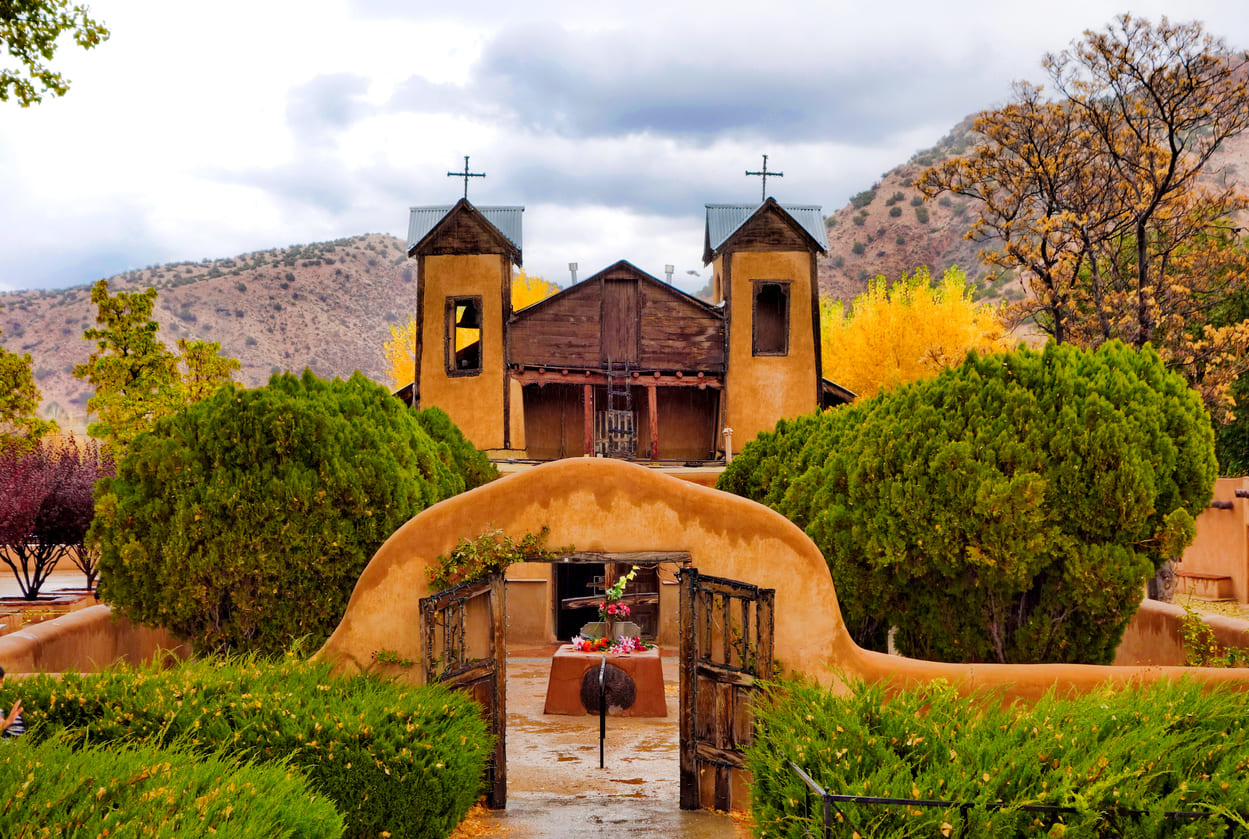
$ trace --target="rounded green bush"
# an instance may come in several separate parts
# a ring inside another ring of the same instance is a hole
[[[1020,662],[1108,662],[1139,602],[1144,584],[1165,560],[1178,554],[1194,535],[1194,518],[1210,499],[1216,470],[1210,421],[1199,396],[1150,349],[1138,352],[1112,341],[1093,353],[1065,345],[980,357],[973,353],[958,367],[840,409],[785,424],[746,447],[726,470],[717,486],[768,504],[803,527],[825,554],[848,627],[859,643],[881,650],[890,627],[902,652],[938,660]]]
[[[468,444],[441,412],[420,416],[358,373],[349,380],[324,381],[306,372],[302,377],[275,375],[267,386],[250,390],[228,388],[157,423],[152,431],[139,436],[119,465],[117,476],[97,487],[96,515],[89,538],[100,550],[101,596],[132,620],[168,627],[203,652],[244,650],[275,654],[299,637],[318,646],[337,624],[361,570],[386,538],[420,510],[498,475],[491,464]]]

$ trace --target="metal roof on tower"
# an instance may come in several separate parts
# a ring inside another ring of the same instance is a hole
[[[523,250],[522,243],[522,222],[523,206],[510,206],[478,207],[474,205],[474,209],[492,225],[519,250]],[[408,251],[424,238],[456,205],[443,205],[441,206],[411,207],[407,243]]]
[[[706,204],[707,242],[711,251],[715,251],[764,206],[766,202],[758,204]],[[791,216],[812,238],[823,251],[828,252],[828,243],[821,207],[817,205],[798,205],[776,204]]]

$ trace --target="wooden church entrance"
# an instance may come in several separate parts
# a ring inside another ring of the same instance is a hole
[[[726,810],[745,805],[743,750],[752,740],[752,705],[758,681],[772,678],[774,591],[739,581],[703,575],[688,565],[679,571],[680,597],[680,808],[685,809],[712,808]],[[428,683],[442,683],[469,692],[482,707],[497,741],[489,770],[487,804],[494,809],[506,807],[506,652],[504,639],[505,593],[501,574],[448,589],[420,600],[422,649]]]

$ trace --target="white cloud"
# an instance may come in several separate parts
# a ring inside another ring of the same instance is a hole
[[[888,5],[719,2],[600,4],[574,0],[468,0],[431,9],[402,0],[224,0],[208,5],[132,0],[95,0],[91,12],[113,30],[112,39],[89,53],[65,44],[53,62],[74,82],[69,95],[26,109],[0,104],[0,289],[78,284],[130,267],[371,232],[405,233],[408,206],[455,201],[462,187],[444,175],[471,154],[473,168],[489,176],[470,185],[470,197],[482,204],[526,204],[525,267],[565,283],[568,261],[579,261],[584,277],[623,257],[657,276],[669,262],[692,288],[703,284],[682,272],[701,268],[703,203],[757,199],[757,181],[743,176],[767,152],[770,167],[786,172],[768,188],[780,201],[823,204],[829,212],[975,110],[1005,101],[1014,78],[1040,79],[1040,57],[1109,22],[1120,10],[1118,0],[1063,0],[1041,7],[978,0],[947,4],[905,0]],[[1233,37],[1249,30],[1249,12],[1239,3],[1191,0],[1178,18],[1204,20],[1213,33]],[[1151,0],[1134,11],[1155,19],[1168,10]]]

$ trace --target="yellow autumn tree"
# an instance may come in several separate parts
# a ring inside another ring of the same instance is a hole
[[[414,375],[414,362],[417,328],[415,316],[409,315],[407,323],[390,326],[390,340],[386,341],[383,348],[387,371],[392,389],[398,389],[412,382]],[[517,311],[551,296],[560,290],[558,286],[539,277],[527,275],[525,271],[517,269],[513,276],[512,291],[512,309]],[[457,350],[462,349],[479,337],[479,330],[459,329],[457,333]]]
[[[939,282],[933,284],[927,267],[922,266],[890,286],[882,274],[876,277],[865,292],[852,301],[848,313],[842,301],[820,299],[823,375],[864,398],[897,384],[932,375],[944,368],[961,362],[969,349],[991,352],[1011,349],[1013,345],[998,316],[997,307],[973,302],[964,273],[955,266],[946,270]]]

